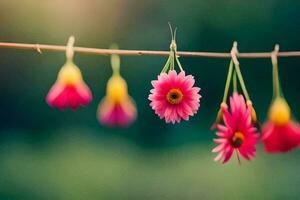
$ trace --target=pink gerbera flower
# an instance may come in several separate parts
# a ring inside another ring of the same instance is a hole
[[[251,107],[247,106],[243,97],[244,96],[237,94],[239,93],[234,92],[232,97],[230,97],[230,113],[227,106],[222,106],[222,109],[224,125],[220,124],[217,125],[217,134],[220,138],[214,140],[214,142],[219,145],[212,150],[213,153],[220,152],[214,160],[217,161],[223,159],[223,163],[227,163],[236,149],[238,159],[240,163],[239,155],[241,154],[246,160],[250,160],[251,158],[255,157],[256,150],[255,146],[258,142],[258,138],[257,131],[251,121]]]
[[[162,73],[158,76],[158,80],[152,81],[153,88],[150,92],[149,99],[151,101],[150,105],[155,112],[161,119],[165,118],[166,123],[171,123],[180,122],[181,118],[187,121],[189,118],[189,116],[193,116],[197,111],[200,105],[200,100],[201,96],[198,94],[201,88],[193,87],[195,81],[192,75],[188,75],[186,76],[184,71],[181,71],[178,75],[175,70],[171,70],[167,73]]]
[[[286,152],[299,147],[300,143],[300,125],[296,122],[291,119],[291,112],[289,107],[287,103],[283,97],[277,97],[273,102],[270,108],[269,115],[269,120],[263,125],[262,130],[262,140],[264,144],[265,151],[269,153],[275,153]]]
[[[52,107],[57,107],[63,109],[69,106],[73,109],[75,109],[79,106],[86,106],[92,99],[92,95],[90,90],[83,80],[81,73],[78,67],[71,61],[67,61],[67,62],[61,69],[58,75],[57,80],[48,93],[46,100],[48,104]]]

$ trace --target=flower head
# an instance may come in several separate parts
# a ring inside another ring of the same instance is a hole
[[[215,159],[217,161],[223,159],[223,163],[228,162],[232,155],[235,149],[239,160],[239,155],[242,155],[245,159],[249,160],[255,156],[256,150],[255,145],[257,144],[258,140],[257,130],[253,125],[251,121],[251,109],[246,103],[242,95],[240,95],[235,92],[230,99],[230,113],[227,106],[222,106],[223,112],[223,118],[224,124],[217,124],[217,133],[218,139],[214,139],[214,141],[218,146],[211,151],[215,153],[217,152],[219,153]]]
[[[269,153],[275,153],[286,152],[292,150],[300,145],[300,125],[297,123],[291,120],[291,112],[287,102],[283,97],[277,97],[273,102],[270,108],[269,113],[268,121],[263,125],[262,130],[262,140],[264,144],[265,151]]]
[[[52,107],[57,107],[63,109],[69,106],[73,109],[75,109],[79,106],[86,106],[92,99],[92,95],[90,90],[83,80],[81,73],[79,69],[72,61],[68,60],[64,66],[59,71],[57,80],[48,93],[46,99],[47,103]]]
[[[150,105],[155,112],[161,119],[165,118],[165,121],[168,123],[172,122],[173,123],[181,121],[181,118],[187,121],[189,118],[189,116],[193,116],[197,111],[200,105],[200,100],[201,96],[198,94],[201,89],[197,87],[193,87],[195,81],[192,75],[188,75],[186,76],[184,70],[178,74],[175,70],[170,70],[169,73],[162,73],[158,76],[158,80],[152,81],[153,88],[150,92],[149,99],[151,101]]]
[[[107,94],[100,103],[98,109],[98,118],[101,123],[110,126],[127,126],[135,120],[137,111],[134,102],[128,94],[126,81],[119,75],[116,76],[112,76],[109,80],[107,84]]]

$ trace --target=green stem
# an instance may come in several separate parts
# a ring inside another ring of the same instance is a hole
[[[278,68],[278,64],[273,64],[272,70],[273,80],[273,97],[274,99],[281,96],[280,93],[280,86],[279,77]]]
[[[174,55],[174,51],[171,51],[170,62],[170,69],[173,70],[175,69],[175,64]]]
[[[233,91],[236,92],[237,92],[237,78],[236,71],[234,71],[233,74]]]
[[[118,55],[114,54],[112,55],[111,56],[111,64],[113,72],[113,75],[120,75],[120,57]]]
[[[182,66],[177,55],[177,50],[176,49],[177,48],[173,49],[175,59],[178,66],[182,73],[183,70],[184,71]]]
[[[227,78],[224,91],[223,98],[222,102],[225,103],[226,103],[226,100],[228,96],[229,86],[230,88],[230,83],[232,75],[233,69],[233,62],[231,59],[228,72],[227,77]]]
[[[250,98],[244,82],[242,74],[240,69],[239,64],[236,64],[235,66],[235,70],[237,74],[238,80],[239,78],[240,85],[242,89],[244,95],[246,99],[246,100],[250,100]]]
[[[176,54],[176,51],[175,53],[175,57],[177,64],[182,72],[183,71],[184,71],[182,66]]]
[[[169,55],[168,59],[161,72],[161,73],[165,73],[168,69],[170,65],[170,59],[171,55]]]

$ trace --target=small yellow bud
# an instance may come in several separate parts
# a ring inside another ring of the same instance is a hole
[[[223,102],[222,102],[220,106],[220,108],[217,115],[216,122],[218,124],[223,122],[223,111],[227,106],[227,104]]]
[[[248,100],[247,102],[247,106],[250,108],[251,114],[251,120],[252,124],[256,124],[257,122],[257,117],[256,112],[253,106],[252,101]]]
[[[269,111],[269,119],[275,124],[279,126],[285,125],[285,124],[289,122],[291,116],[291,112],[289,106],[285,100],[284,98],[279,97],[275,99],[272,104]]]
[[[224,110],[227,106],[227,104],[223,102],[222,102],[220,106],[220,108],[217,114],[216,120],[215,121],[211,128],[212,130],[216,128],[217,125],[223,123],[223,108]]]
[[[81,81],[82,80],[82,76],[80,70],[75,64],[71,62],[67,62],[60,70],[58,76],[58,80],[63,82],[68,85],[74,85]]]
[[[219,124],[223,122],[223,114],[222,109],[219,109],[218,113],[217,114],[216,121],[215,119],[215,124]]]
[[[128,96],[127,87],[126,81],[120,76],[118,75],[113,75],[109,80],[107,84],[107,97],[111,99],[112,101],[119,102],[123,101]]]

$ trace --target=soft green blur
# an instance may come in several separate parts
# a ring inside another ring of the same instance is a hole
[[[111,129],[103,127],[97,122],[96,113],[97,105],[105,93],[106,83],[111,74],[110,58],[102,56],[75,54],[75,62],[81,70],[85,80],[93,92],[94,100],[88,107],[79,109],[75,112],[52,109],[45,103],[45,96],[56,78],[58,71],[65,61],[65,54],[61,52],[44,52],[10,49],[0,49],[0,108],[1,112],[0,133],[0,199],[186,199],[300,199],[299,150],[283,155],[265,155],[260,144],[258,148],[257,158],[250,162],[242,160],[242,166],[238,165],[235,156],[227,166],[214,162],[212,153],[214,133],[208,130],[216,116],[223,92],[229,60],[206,58],[179,58],[187,73],[195,76],[197,86],[201,87],[201,107],[198,114],[187,122],[174,125],[168,125],[157,117],[149,106],[148,94],[151,87],[151,80],[156,79],[167,58],[151,56],[121,57],[121,73],[127,81],[130,95],[135,99],[138,109],[138,120],[128,129]],[[275,43],[279,43],[282,51],[291,51],[300,50],[300,1],[222,0],[217,1],[197,0],[176,1],[166,0],[42,0],[0,0],[0,42],[13,42],[57,44],[66,44],[68,37],[73,34],[76,38],[75,45],[100,48],[108,48],[114,42],[122,49],[168,50],[171,38],[167,22],[177,26],[177,45],[179,51],[208,51],[229,52],[234,40],[238,41],[238,47],[241,52],[273,51]],[[260,120],[264,121],[271,99],[271,61],[267,59],[242,59],[240,61],[246,84]],[[295,118],[300,119],[299,70],[300,58],[279,58],[279,68],[283,91],[292,109]]]

